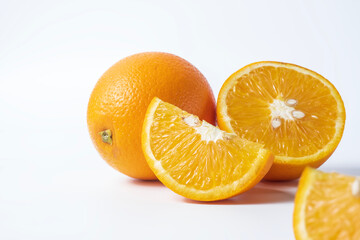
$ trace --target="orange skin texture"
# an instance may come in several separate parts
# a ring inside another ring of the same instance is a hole
[[[154,97],[158,97],[182,109],[212,124],[216,123],[216,105],[212,90],[206,79],[197,68],[185,60],[172,54],[157,52],[147,52],[132,55],[121,60],[108,69],[98,81],[90,97],[87,114],[87,123],[90,136],[97,150],[105,161],[111,166],[121,172],[131,177],[146,180],[152,180],[157,179],[145,160],[141,147],[141,133],[143,122],[148,105]],[[99,133],[109,128],[112,134],[112,144],[104,143]]]

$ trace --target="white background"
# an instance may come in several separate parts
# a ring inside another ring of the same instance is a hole
[[[126,56],[143,51],[165,51],[179,55],[194,64],[207,77],[216,97],[224,80],[232,73],[245,65],[255,61],[268,60],[291,62],[314,70],[328,78],[338,89],[344,100],[347,112],[346,126],[343,138],[336,152],[322,168],[360,175],[359,141],[360,131],[360,46],[360,1],[235,1],[145,1],[0,1],[0,239],[221,239],[293,239],[292,226],[293,198],[297,183],[261,183],[254,189],[233,199],[212,204],[199,204],[178,196],[157,182],[145,182],[133,180],[113,170],[99,157],[88,136],[86,122],[86,111],[88,98],[98,78],[114,63]]]

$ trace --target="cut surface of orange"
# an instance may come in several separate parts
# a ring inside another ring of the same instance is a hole
[[[343,134],[345,122],[345,110],[343,102],[337,90],[327,79],[312,71],[296,65],[277,62],[258,62],[246,66],[230,76],[223,85],[218,97],[217,110],[218,123],[220,128],[226,131],[235,133],[241,137],[262,144],[275,155],[274,164],[265,178],[269,180],[291,180],[299,177],[306,166],[318,167],[327,160],[337,147]]]
[[[273,155],[260,144],[243,139],[234,134],[227,133],[204,121],[200,121],[199,118],[155,97],[149,105],[145,118],[142,133],[142,146],[145,157],[150,167],[161,182],[173,191],[183,196],[194,200],[211,201],[225,199],[246,191],[258,183],[269,170],[273,161]]]
[[[310,168],[306,168],[301,177],[295,199],[294,217],[293,222],[295,235],[297,240],[308,240],[312,239],[317,240],[329,240],[333,239],[354,240],[360,239],[360,177],[348,176],[336,173],[326,173]]]

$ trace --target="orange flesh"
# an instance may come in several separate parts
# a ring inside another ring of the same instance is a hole
[[[330,89],[317,79],[309,75],[305,75],[289,68],[268,66],[265,66],[255,69],[237,79],[236,83],[226,96],[227,108],[227,113],[230,118],[230,123],[235,133],[246,139],[263,144],[277,156],[298,157],[307,156],[317,152],[329,143],[335,133],[336,121],[338,117],[337,108],[337,102],[331,94]],[[281,124],[278,128],[274,128],[271,124],[272,119],[271,114],[270,105],[276,99],[286,102],[288,99],[295,99],[298,103],[293,107],[306,115],[302,119],[287,120],[280,118]]]
[[[152,152],[156,159],[160,161],[163,169],[167,171],[170,176],[180,184],[195,188],[201,190],[207,190],[218,186],[222,186],[230,184],[240,179],[250,171],[253,172],[259,171],[260,165],[255,160],[263,146],[240,138],[233,134],[222,132],[223,138],[216,141],[207,141],[201,140],[201,135],[196,133],[195,128],[189,126],[184,120],[189,114],[165,102],[161,102],[154,114],[153,121],[150,131],[150,144]]]
[[[300,180],[299,192],[295,201],[296,209],[304,209],[304,215],[299,212],[295,212],[295,229],[302,223],[300,222],[305,221],[305,231],[301,231],[299,226],[295,231],[299,239],[308,239],[307,236],[311,239],[360,239],[360,196],[353,196],[352,185],[355,181],[355,177],[343,175],[336,173],[325,173],[307,168],[305,179]],[[298,217],[303,215],[305,219]],[[301,205],[305,204],[304,208]]]

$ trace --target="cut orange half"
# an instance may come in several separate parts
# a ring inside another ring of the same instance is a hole
[[[171,190],[190,199],[204,201],[214,201],[228,198],[248,190],[261,180],[271,167],[273,160],[273,155],[260,144],[242,139],[235,134],[227,133],[204,121],[200,121],[198,117],[190,114],[173,105],[154,98],[149,106],[145,117],[142,134],[142,145],[144,154],[150,167],[161,182]]]
[[[223,85],[218,96],[217,115],[219,127],[224,130],[236,134],[245,139],[263,144],[275,155],[274,164],[265,178],[269,180],[291,180],[299,177],[306,166],[318,167],[327,160],[334,151],[339,143],[343,133],[345,121],[345,110],[343,102],[337,90],[330,82],[320,75],[312,71],[296,65],[277,62],[257,62],[244,67],[230,76]]]
[[[302,240],[337,239],[356,240],[360,239],[360,178],[333,173],[324,173],[311,168],[306,168],[301,177],[295,199],[294,218],[293,222],[295,235],[297,240]]]

